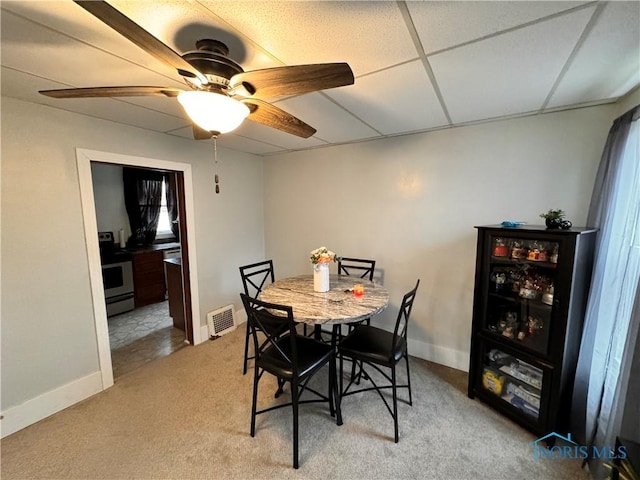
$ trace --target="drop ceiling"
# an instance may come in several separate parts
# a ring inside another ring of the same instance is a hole
[[[260,155],[314,148],[446,128],[453,126],[613,102],[640,85],[640,2],[505,1],[451,2],[315,1],[268,2],[200,0],[195,1],[145,0],[125,1],[115,0],[108,2],[180,54],[195,49],[195,40],[212,37],[229,45],[229,56],[247,71],[285,65],[347,61],[355,74],[354,85],[280,99],[271,102],[318,129],[314,136],[305,140],[250,121],[218,139],[218,146]],[[191,123],[175,99],[150,97],[54,99],[40,95],[37,90],[93,86],[154,85],[183,88],[181,77],[71,1],[1,1],[1,95],[158,132],[192,139]]]

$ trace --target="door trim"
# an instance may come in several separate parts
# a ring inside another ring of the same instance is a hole
[[[110,348],[105,300],[102,282],[101,267],[97,233],[97,223],[90,161],[127,166],[133,166],[182,172],[184,179],[184,205],[186,212],[187,245],[189,252],[189,281],[191,288],[191,302],[193,338],[193,344],[197,345],[203,341],[201,333],[198,283],[197,278],[197,263],[195,237],[192,169],[190,164],[140,157],[76,148],[76,153],[82,210],[89,269],[90,285],[92,296],[99,362],[103,390],[113,385],[113,373]]]

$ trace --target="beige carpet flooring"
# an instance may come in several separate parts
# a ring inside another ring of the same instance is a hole
[[[535,437],[481,403],[466,396],[466,374],[417,359],[411,359],[414,407],[400,403],[400,443],[393,443],[393,422],[376,393],[360,394],[345,398],[343,405],[344,426],[336,426],[325,405],[301,406],[300,429],[300,470],[291,468],[291,409],[285,408],[258,417],[256,438],[249,436],[252,374],[241,374],[244,326],[234,332],[196,347],[184,348],[167,357],[151,362],[119,379],[112,388],[1,440],[1,479],[427,479],[589,479],[578,460],[558,459],[533,460],[533,443]],[[273,404],[276,382],[266,374],[261,383],[259,405]],[[323,388],[327,379],[323,371],[317,378],[316,387]],[[286,394],[279,401],[289,400]]]

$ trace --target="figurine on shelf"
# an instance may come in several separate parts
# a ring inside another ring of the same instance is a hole
[[[505,315],[505,319],[499,323],[502,328],[501,335],[510,338],[515,338],[516,333],[518,325],[517,318],[517,313],[509,311]]]
[[[530,299],[534,299],[538,297],[538,292],[534,285],[534,282],[530,278],[526,278],[520,289],[519,296],[523,298]]]
[[[537,261],[546,262],[548,259],[546,247],[547,249],[547,247],[545,243],[541,243],[540,245],[540,249]]]
[[[530,245],[528,254],[527,258],[528,260],[537,261],[539,260],[540,252],[541,249],[539,244],[537,241],[533,241]]]
[[[521,241],[515,240],[512,245],[511,252],[511,258],[514,259],[522,259],[526,257],[526,253]]]
[[[556,263],[557,265],[558,259],[558,253],[559,245],[556,243],[553,248],[552,251],[551,256],[550,254],[549,261],[552,263]]]
[[[508,280],[510,284],[511,282],[511,291],[517,293],[519,292],[521,280],[522,278],[522,273],[518,269],[514,269],[509,271],[509,278]]]
[[[530,335],[543,328],[544,324],[542,320],[541,321],[538,317],[532,316],[528,316],[527,319],[526,325],[528,334]]]
[[[506,274],[503,272],[494,272],[491,277],[492,280],[495,284],[495,290],[498,291],[502,291],[504,288],[506,280]]]
[[[543,292],[541,300],[544,304],[549,305],[553,305],[554,291],[554,287],[553,283],[550,283],[545,289],[544,294]]]
[[[505,241],[501,238],[496,238],[494,247],[493,251],[493,255],[497,257],[507,257],[508,255],[508,249],[504,242]]]

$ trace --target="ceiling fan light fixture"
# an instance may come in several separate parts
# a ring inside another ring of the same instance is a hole
[[[213,92],[199,91],[186,91],[179,94],[177,98],[187,114],[199,127],[210,132],[225,133],[229,132],[237,128],[250,113],[249,108],[244,104],[227,96]]]

